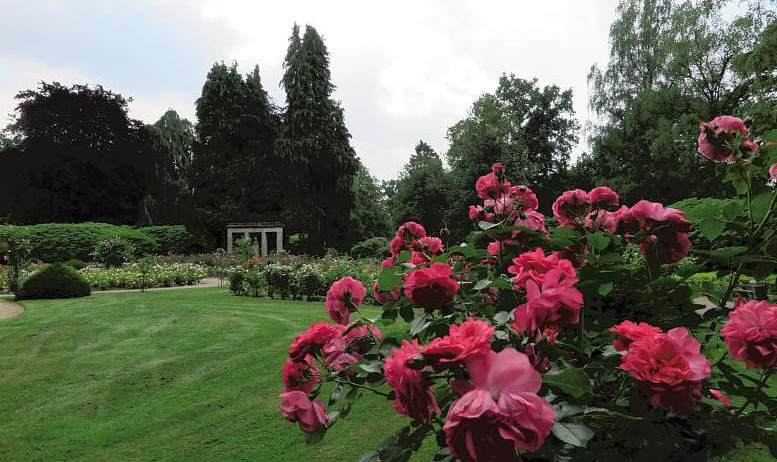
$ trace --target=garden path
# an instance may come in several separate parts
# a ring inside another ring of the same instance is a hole
[[[21,314],[24,310],[21,305],[15,302],[7,300],[0,299],[0,320],[12,318],[17,316]]]

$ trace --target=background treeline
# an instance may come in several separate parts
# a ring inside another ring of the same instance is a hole
[[[466,117],[448,129],[448,152],[438,153],[421,140],[397,178],[381,182],[371,176],[352,148],[341,105],[333,99],[328,52],[315,28],[293,29],[284,65],[285,106],[279,106],[266,95],[258,69],[241,76],[235,64],[215,63],[205,80],[193,123],[170,110],[151,126],[127,117],[129,100],[99,86],[64,86],[58,83],[41,83],[37,89],[19,92],[16,118],[0,139],[0,214],[5,222],[19,224],[96,221],[130,225],[184,224],[207,247],[223,246],[226,222],[283,221],[288,233],[305,236],[295,251],[320,255],[327,248],[345,250],[364,239],[387,236],[398,223],[414,219],[435,232],[446,227],[454,239],[468,232],[467,206],[476,202],[473,183],[495,160],[504,162],[511,176],[536,190],[545,213],[562,190],[607,185],[616,189],[629,204],[642,198],[670,203],[690,197],[718,197],[726,193],[710,173],[711,166],[694,153],[699,122],[723,113],[744,117],[755,137],[777,124],[777,24],[772,3],[727,1],[622,0],[610,32],[610,61],[590,68],[589,80],[592,123],[580,128],[572,108],[573,91],[514,74],[503,74],[493,92],[483,94],[472,104]],[[571,162],[571,155],[581,136],[586,136],[590,149]]]

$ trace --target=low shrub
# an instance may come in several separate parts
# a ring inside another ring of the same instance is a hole
[[[83,276],[70,266],[62,264],[52,264],[42,268],[28,277],[22,285],[20,290],[16,295],[16,299],[71,298],[88,296],[91,292],[89,284]]]
[[[246,270],[239,268],[233,270],[228,273],[229,284],[230,290],[233,294],[238,296],[246,294]]]
[[[350,255],[354,258],[379,258],[381,259],[386,257],[390,254],[389,243],[389,239],[382,237],[375,237],[360,242],[354,245],[351,249]]]
[[[84,268],[89,265],[88,264],[82,260],[74,258],[68,260],[63,263],[77,270],[79,270]]]
[[[183,263],[160,264],[140,262],[127,264],[117,268],[108,268],[94,265],[84,268],[81,272],[91,286],[98,289],[123,288],[134,289],[148,287],[166,287],[192,285],[198,284],[207,274],[206,268],[198,265]]]
[[[92,256],[94,260],[104,264],[106,268],[119,267],[125,262],[132,259],[134,252],[134,246],[125,239],[118,236],[111,236],[111,237],[100,240],[95,247]]]
[[[304,264],[294,272],[291,284],[291,288],[294,298],[300,299],[304,296],[309,300],[318,299],[322,297],[326,294],[327,288],[326,282],[324,277],[321,273],[319,268],[312,264]]]
[[[254,267],[247,270],[245,274],[245,283],[247,294],[255,297],[259,297],[261,293],[265,292],[267,289],[267,282],[263,273],[259,268]]]
[[[290,284],[294,270],[292,266],[275,263],[272,263],[265,266],[264,273],[267,284],[267,290],[269,298],[273,298],[276,293],[280,294],[281,298],[284,299],[288,298],[290,293]]]

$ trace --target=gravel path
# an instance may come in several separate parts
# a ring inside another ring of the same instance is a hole
[[[12,318],[17,316],[21,314],[24,310],[22,306],[15,302],[11,301],[4,300],[0,300],[0,320]]]

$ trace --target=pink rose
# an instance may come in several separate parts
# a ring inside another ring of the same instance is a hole
[[[428,267],[415,269],[408,273],[404,278],[405,296],[415,305],[431,310],[441,308],[452,301],[455,296],[459,291],[460,287],[458,283],[451,278],[452,270],[450,266],[444,263],[434,262]]]
[[[372,291],[373,297],[375,301],[378,305],[382,305],[390,301],[395,301],[399,299],[401,291],[401,287],[399,286],[395,287],[390,291],[387,292],[379,290],[379,285],[378,281],[374,281],[372,287]]]
[[[527,280],[526,289],[527,302],[514,310],[514,321],[511,325],[512,329],[519,333],[526,334],[534,338],[538,332],[548,329],[555,331],[567,325],[579,324],[580,318],[580,313],[583,303],[582,293],[575,287],[579,279],[575,276],[565,275],[562,269],[554,268],[545,274],[540,285],[532,279]]]
[[[536,394],[541,386],[541,376],[534,370],[526,356],[512,348],[507,348],[498,353],[491,353],[489,359],[469,369],[475,388],[467,392],[451,406],[443,428],[447,445],[453,455],[464,462],[513,460],[516,450],[535,451],[542,446],[554,423],[555,415],[553,408],[547,401]]]
[[[436,338],[422,350],[423,357],[436,365],[443,366],[454,363],[463,363],[478,356],[487,355],[491,352],[490,341],[494,334],[494,327],[486,322],[470,318],[459,325],[451,325],[447,336]]]
[[[326,365],[333,370],[338,371],[343,370],[350,366],[359,362],[363,359],[362,354],[369,350],[376,342],[371,338],[381,339],[381,332],[375,325],[365,326],[364,325],[355,327],[351,324],[341,330],[346,333],[334,338],[324,345],[322,349]]]
[[[383,260],[380,266],[382,270],[383,269],[393,266],[394,266],[395,262],[396,262],[396,258],[392,256]]]
[[[553,214],[560,224],[565,224],[586,216],[591,212],[592,208],[590,199],[585,191],[578,189],[565,192],[555,200],[552,206]]]
[[[478,178],[475,186],[478,196],[482,199],[493,199],[500,196],[508,190],[510,186],[509,182],[506,181],[500,182],[499,177],[493,173],[489,173]]]
[[[504,167],[503,163],[499,162],[494,162],[496,163],[492,164],[491,170],[494,175],[499,176],[504,172]]]
[[[528,210],[525,212],[519,213],[513,226],[522,226],[534,231],[545,233],[547,232],[545,225],[545,218],[543,214],[534,210]],[[513,236],[515,239],[520,233],[520,231],[516,231]]]
[[[756,144],[748,141],[749,134],[745,125],[741,119],[731,116],[719,116],[709,122],[702,122],[700,125],[700,131],[698,139],[698,152],[705,157],[714,162],[734,162],[734,157],[730,145],[733,141],[736,133],[740,133],[746,142],[743,147],[749,150],[754,150],[758,148]]]
[[[316,355],[324,345],[341,334],[343,327],[339,325],[335,326],[325,322],[316,322],[308,327],[305,331],[294,339],[289,349],[289,357],[295,361],[303,361],[308,354]]]
[[[395,236],[403,239],[407,242],[420,239],[426,237],[426,233],[425,228],[421,225],[415,222],[410,221],[403,224],[399,226],[395,234]]]
[[[507,268],[508,273],[516,275],[512,280],[514,282],[516,290],[524,289],[528,280],[533,280],[541,285],[545,274],[554,269],[560,269],[562,276],[576,278],[576,270],[570,261],[559,257],[558,253],[552,253],[546,257],[543,249],[539,247],[532,252],[526,252],[513,259],[513,264]]]
[[[356,310],[361,305],[366,293],[366,289],[361,282],[349,276],[346,276],[334,282],[326,294],[325,304],[330,318],[337,323],[343,325],[348,324],[350,314]]]
[[[515,185],[510,188],[511,195],[515,198],[515,202],[517,203],[519,208],[525,211],[537,209],[539,205],[536,194],[528,186],[520,185]]]
[[[769,177],[773,180],[777,180],[777,163],[775,163],[771,165],[768,171]]]
[[[627,350],[630,344],[634,341],[652,337],[662,332],[660,328],[651,325],[645,322],[635,323],[627,319],[620,324],[609,328],[609,332],[619,336],[613,341],[613,345],[617,351],[623,351]]]
[[[609,233],[616,233],[618,223],[617,212],[611,212],[601,209],[600,209],[593,212],[587,216],[584,223],[585,227],[594,231],[603,231]]]
[[[311,392],[317,383],[319,382],[318,367],[310,364],[313,359],[309,354],[303,361],[294,361],[289,357],[285,362],[282,371],[282,376],[285,387],[285,391],[301,391],[307,394]]]
[[[745,361],[746,365],[751,368],[769,368],[777,366],[777,305],[771,305],[766,301],[750,301],[740,305],[731,313],[728,321],[721,331],[721,335],[728,347],[729,351],[734,358],[741,361]]]
[[[654,249],[661,263],[673,263],[679,261],[687,255],[691,244],[687,233],[691,230],[692,224],[684,218],[684,212],[671,208],[664,208],[663,204],[642,200],[629,209],[628,217],[621,214],[621,220],[626,227],[631,222],[635,221],[641,230],[652,235],[640,243],[640,249],[643,254]]]
[[[408,367],[408,361],[420,355],[421,348],[416,338],[411,342],[404,340],[400,348],[393,350],[391,356],[385,360],[384,373],[387,383],[395,392],[394,408],[399,413],[419,421],[428,422],[434,413],[439,414],[440,410],[436,401],[433,391],[425,384],[422,371]]]
[[[587,194],[590,202],[594,208],[613,207],[617,206],[619,202],[619,198],[618,194],[608,187],[604,186],[594,188]]]
[[[420,239],[419,238],[419,242],[424,249],[431,255],[438,255],[442,253],[444,248],[443,242],[440,238],[434,237],[425,237]]]
[[[314,433],[322,429],[327,427],[327,417],[323,403],[316,401],[312,401],[308,398],[307,394],[301,391],[289,391],[279,395],[282,399],[280,408],[285,419],[291,422],[298,422],[302,431],[309,433]]]
[[[405,242],[403,238],[399,237],[394,237],[390,242],[390,252],[393,257],[396,257],[405,247]]]
[[[680,413],[686,413],[691,410],[696,399],[701,397],[701,385],[711,374],[710,362],[700,353],[700,342],[689,336],[686,328],[675,328],[665,333],[661,333],[632,342],[627,352],[622,358],[621,369],[629,371],[636,380],[643,393],[647,394],[651,404],[655,407]]]

